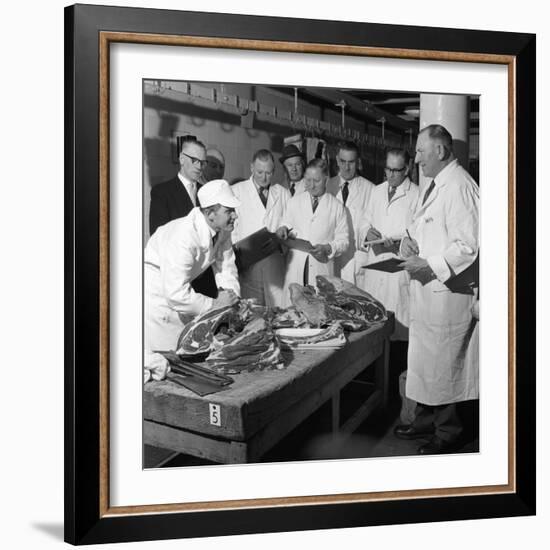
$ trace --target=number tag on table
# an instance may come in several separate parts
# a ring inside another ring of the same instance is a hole
[[[221,428],[221,409],[220,405],[211,403],[209,403],[210,423],[211,425],[220,426]]]

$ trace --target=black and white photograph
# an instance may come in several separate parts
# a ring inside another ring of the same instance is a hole
[[[480,103],[479,95],[292,85],[147,79],[142,80],[143,136],[143,469],[155,468],[479,453],[479,389]]]
[[[535,319],[529,308],[535,303],[534,196],[527,182],[535,182],[535,36],[495,25],[460,28],[402,16],[403,21],[321,17],[185,11],[146,8],[76,5],[65,9],[65,361],[65,540],[76,544],[337,530],[345,537],[347,528],[372,527],[372,544],[385,544],[394,535],[377,537],[378,528],[518,516],[535,515]]]

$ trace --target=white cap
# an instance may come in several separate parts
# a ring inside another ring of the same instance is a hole
[[[204,208],[218,204],[228,208],[235,208],[240,206],[240,202],[232,191],[230,186],[226,180],[220,179],[210,181],[200,187],[197,194],[199,202],[201,207]]]

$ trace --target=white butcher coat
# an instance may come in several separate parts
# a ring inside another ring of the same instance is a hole
[[[303,177],[302,179],[294,183],[295,189],[295,195],[298,194],[302,193],[306,191],[305,186],[305,181]],[[290,189],[291,183],[289,180],[287,183],[287,188],[289,189],[289,193],[290,193]]]
[[[280,227],[282,219],[285,213],[287,203],[291,197],[289,190],[281,185],[274,183],[270,185],[266,207],[264,207],[252,178],[232,185],[232,191],[241,202],[240,206],[236,209],[238,216],[232,236],[233,244],[264,227],[273,232]],[[282,251],[274,253],[252,266],[240,275],[241,290],[243,298],[256,298],[260,304],[268,306],[281,306],[283,299],[283,289],[285,269],[285,258]]]
[[[478,398],[478,378],[479,356],[476,321],[471,312],[475,296],[451,290],[444,284],[452,275],[461,273],[471,266],[478,255],[479,245],[479,193],[478,186],[468,173],[454,160],[435,177],[435,186],[424,205],[420,204],[430,184],[422,191],[409,233],[419,244],[419,256],[426,259],[437,277],[423,286],[419,281],[411,277],[410,290],[410,323],[406,396],[415,401],[430,405],[439,405]]]
[[[359,241],[359,232],[364,214],[367,209],[371,194],[375,187],[373,183],[359,175],[350,180],[348,185],[349,192],[346,205],[348,216],[348,222],[351,226],[350,239],[350,247],[337,259],[336,266],[337,275],[355,285],[359,277],[362,276],[361,266],[366,264],[367,258],[367,254],[363,251],[359,250],[357,244]],[[344,181],[339,175],[330,179],[327,184],[327,191],[342,201],[342,188]]]
[[[292,283],[303,284],[305,261],[309,256],[309,284],[315,286],[316,275],[335,275],[334,260],[348,248],[350,237],[345,208],[341,202],[332,195],[327,192],[320,197],[315,213],[313,213],[311,196],[309,192],[294,195],[288,204],[286,215],[281,224],[292,230],[296,237],[310,241],[312,245],[323,244],[331,244],[332,251],[327,263],[318,262],[314,257],[296,249],[289,249],[287,257],[287,270],[285,280],[285,307],[291,306],[288,286]]]
[[[215,233],[208,225],[199,208],[195,206],[186,217],[176,219],[158,228],[148,241],[144,253],[144,349],[150,351],[176,350],[177,340],[185,324],[195,316],[209,309],[212,305],[213,299],[194,291],[190,283],[208,267],[212,265],[217,287],[232,290],[240,296],[240,289],[230,233],[221,231],[214,246],[212,244]]]
[[[384,236],[391,238],[401,239],[412,222],[419,195],[419,188],[407,177],[396,190],[391,202],[387,201],[389,184],[385,181],[373,189],[365,214],[359,229],[359,244],[363,243],[370,228],[374,227]],[[357,278],[357,285],[371,294],[382,303],[386,309],[394,312],[396,322],[392,340],[408,340],[409,312],[409,275],[404,271],[389,273],[366,269],[361,269],[362,273]],[[390,252],[383,252],[376,254],[381,247],[369,247],[367,254],[367,264],[385,260],[397,255]]]

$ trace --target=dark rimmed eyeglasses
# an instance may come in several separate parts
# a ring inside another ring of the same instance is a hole
[[[396,174],[398,174],[404,172],[406,169],[406,167],[399,168],[390,168],[386,166],[385,169],[385,171],[393,175]]]
[[[208,160],[202,160],[187,154],[181,150],[181,154],[189,158],[191,161],[193,165],[198,165],[202,168],[203,168],[208,164]]]

